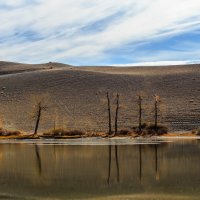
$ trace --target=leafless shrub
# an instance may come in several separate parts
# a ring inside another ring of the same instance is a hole
[[[120,129],[119,135],[126,135],[130,134],[130,131],[126,129],[122,129],[121,131]]]
[[[156,127],[155,124],[152,124],[148,126],[144,129],[146,134],[159,135],[160,135],[168,133],[168,128],[167,127],[163,125],[158,125],[158,123]]]
[[[0,131],[0,136],[18,136],[22,134],[20,131],[12,131],[6,130],[1,128]]]
[[[199,128],[192,130],[192,134],[200,135],[200,126]]]

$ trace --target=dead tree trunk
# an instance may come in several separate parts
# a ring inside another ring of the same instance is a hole
[[[155,129],[157,130],[158,116],[158,103],[159,102],[155,101]]]
[[[139,133],[143,132],[142,131],[142,97],[140,94],[138,99],[139,111]]]
[[[107,95],[108,109],[108,127],[109,129],[108,132],[110,136],[112,133],[111,120],[111,111],[110,104],[110,100],[108,92],[107,91]]]
[[[54,132],[56,129],[56,118],[54,118]]]
[[[156,131],[157,131],[158,123],[158,97],[159,96],[155,95],[155,104],[154,102],[155,106],[154,104],[155,108],[155,112],[154,121],[155,121],[154,124],[155,122],[154,126]]]
[[[38,109],[36,119],[35,129],[34,132],[34,136],[38,134],[37,133],[40,121],[41,117],[41,113],[42,109],[40,102],[38,105]]]
[[[116,108],[115,122],[115,136],[117,134],[118,128],[118,117],[119,103],[119,94],[117,94]]]

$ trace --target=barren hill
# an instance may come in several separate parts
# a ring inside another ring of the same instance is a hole
[[[1,91],[0,100],[1,105],[0,108],[1,120],[4,127],[12,129],[18,129],[27,131],[31,131],[34,125],[34,121],[31,116],[33,104],[32,99],[34,95],[48,94],[49,98],[48,109],[45,113],[40,127],[40,131],[53,128],[55,120],[57,128],[64,127],[70,129],[78,129],[92,131],[107,131],[107,110],[106,93],[108,90],[112,99],[113,122],[114,122],[115,100],[116,93],[119,93],[120,97],[119,126],[124,129],[133,127],[137,124],[138,118],[138,114],[137,96],[140,92],[144,96],[143,109],[143,122],[151,123],[153,120],[153,95],[156,94],[161,97],[160,114],[159,121],[167,125],[173,130],[190,130],[200,126],[200,65],[148,67],[108,67],[104,66],[100,67],[75,67],[58,63],[49,63],[36,65],[5,62],[0,62],[0,87]]]

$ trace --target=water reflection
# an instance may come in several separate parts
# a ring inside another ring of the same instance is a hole
[[[37,160],[36,158],[37,163],[36,161],[37,165],[36,163],[37,166],[39,175],[41,176],[42,172],[41,158],[40,157],[39,148],[37,144],[35,144],[35,152]]]
[[[140,183],[142,180],[142,145],[139,145],[139,173]]]
[[[0,158],[1,162],[0,169],[0,195],[4,195],[8,194],[17,198],[30,197],[38,199],[46,198],[49,199],[66,199],[81,198],[85,199],[90,198],[99,197],[103,199],[106,196],[113,196],[120,197],[128,195],[127,199],[140,195],[140,199],[149,199],[144,196],[154,195],[156,199],[161,199],[170,194],[170,199],[176,198],[182,196],[194,199],[200,195],[199,177],[200,169],[200,142],[195,141],[182,141],[173,143],[129,145],[93,146],[42,145],[20,144],[0,144]]]
[[[112,158],[112,154],[111,156],[112,151],[112,147],[114,147],[115,151],[115,156],[116,172],[117,182],[119,182],[120,178],[119,172],[119,168],[118,153],[118,146],[116,145],[112,146],[110,145],[108,146],[109,152],[109,157],[108,155],[109,159],[109,160],[108,164],[109,163],[108,167],[109,165],[108,170],[108,175],[107,182],[109,186],[110,182],[111,168]]]
[[[158,166],[158,145],[156,144],[154,145],[155,153],[155,179],[158,181],[160,178]]]

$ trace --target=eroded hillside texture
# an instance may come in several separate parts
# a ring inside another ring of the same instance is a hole
[[[114,126],[115,105],[117,92],[120,96],[119,125],[119,129],[130,129],[138,123],[138,111],[137,96],[142,93],[143,99],[143,122],[149,123],[153,123],[154,115],[154,103],[153,95],[156,94],[160,96],[161,101],[160,103],[159,122],[168,126],[171,131],[186,130],[191,130],[200,126],[200,65],[152,67],[122,67],[118,68],[110,67],[76,67],[55,63],[36,65],[20,64],[4,62],[0,62],[0,90],[1,88],[0,103],[1,125],[6,128],[27,131],[33,131],[35,122],[32,116],[34,100],[34,96],[47,95],[48,107],[43,114],[42,120],[40,126],[39,131],[44,131],[55,127],[58,128],[75,129],[87,131],[107,131],[108,123],[106,91],[108,91],[111,99],[112,111],[112,120]]]

